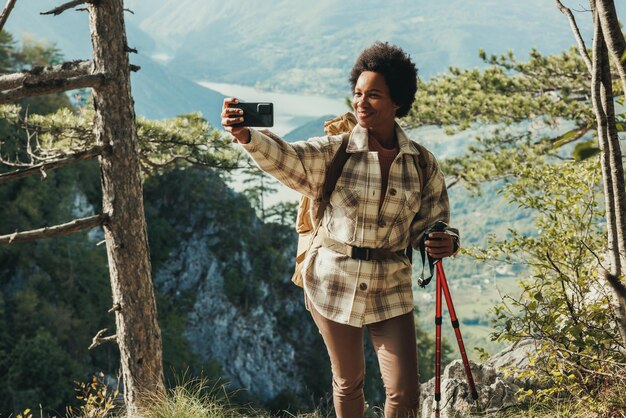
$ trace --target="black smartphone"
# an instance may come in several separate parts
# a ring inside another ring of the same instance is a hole
[[[273,127],[274,118],[273,103],[267,102],[241,102],[228,105],[231,108],[238,108],[243,110],[244,112],[243,116],[244,120],[242,123],[231,125],[237,127],[241,126],[258,127]]]

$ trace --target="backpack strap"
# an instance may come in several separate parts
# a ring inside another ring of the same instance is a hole
[[[419,243],[419,247],[422,261],[422,269],[418,281],[419,286],[423,288],[428,285],[432,278],[433,277],[434,265],[435,260],[430,257],[426,252],[424,240],[423,238]],[[411,141],[412,145],[417,149],[419,153],[416,160],[414,159],[416,167],[419,175],[421,188],[422,192],[426,183],[426,174],[427,162],[425,156],[427,152],[426,148],[416,142]],[[406,250],[406,254],[412,264],[412,251],[413,251],[410,241]],[[429,276],[425,278],[425,267],[427,263],[429,267]]]
[[[425,156],[427,152],[426,148],[414,141],[410,141],[411,143],[416,149],[418,152],[417,159],[416,161],[414,157],[414,161],[420,180],[420,186],[421,186],[420,190],[423,190],[425,183],[425,174],[427,166],[427,162]]]
[[[414,141],[410,140],[410,144],[418,151],[417,158],[413,158],[416,169],[417,170],[420,183],[420,192],[423,192],[426,182],[425,176],[427,165],[426,157],[425,156],[427,152],[426,148]],[[412,263],[412,256],[413,248],[409,239],[409,244],[405,252],[405,253],[408,258],[410,263]],[[422,272],[419,278],[423,278],[424,273],[425,255],[425,251],[420,251],[422,255]],[[421,246],[424,244],[422,242],[420,245],[420,250],[422,250]],[[431,277],[432,275],[432,266],[431,268]]]
[[[338,150],[335,154],[328,168],[322,190],[322,194],[318,199],[319,204],[315,216],[315,220],[319,220],[323,217],[324,212],[330,201],[330,197],[333,191],[346,163],[350,156],[347,152],[347,147],[350,135],[349,133],[344,133],[342,136],[342,142]]]

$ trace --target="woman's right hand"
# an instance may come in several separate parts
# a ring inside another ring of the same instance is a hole
[[[250,132],[248,128],[241,126],[235,127],[230,125],[237,124],[243,122],[243,110],[236,108],[230,108],[229,105],[239,103],[238,98],[225,98],[223,104],[223,109],[221,115],[221,123],[225,130],[232,134],[237,142],[245,144],[250,141]]]

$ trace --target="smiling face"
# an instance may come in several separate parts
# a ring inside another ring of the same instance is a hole
[[[355,86],[352,102],[357,118],[359,125],[364,128],[376,131],[388,129],[394,125],[396,110],[400,107],[391,100],[388,88],[384,76],[379,73],[370,71],[365,71],[360,74]]]

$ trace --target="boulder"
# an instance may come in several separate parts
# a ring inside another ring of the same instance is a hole
[[[446,366],[441,377],[441,387],[440,418],[449,418],[480,413],[494,413],[513,406],[517,404],[517,391],[528,388],[528,382],[516,380],[515,376],[505,371],[523,367],[528,364],[528,355],[535,351],[535,344],[530,340],[524,340],[500,352],[481,364],[470,361],[470,366],[479,397],[476,401],[472,399],[462,361],[457,359]],[[435,401],[434,396],[435,379],[433,378],[421,386],[420,417],[427,418],[434,416]]]

